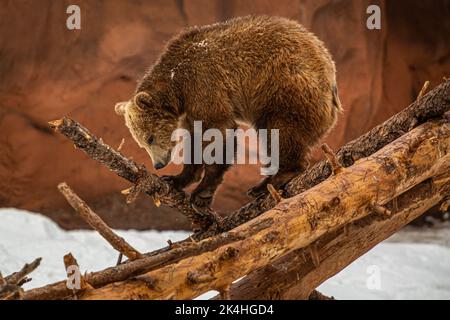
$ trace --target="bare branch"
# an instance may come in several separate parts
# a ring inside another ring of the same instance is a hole
[[[142,254],[140,253],[130,245],[121,237],[114,233],[100,217],[96,213],[92,211],[86,203],[73,192],[67,184],[63,182],[58,185],[58,189],[64,196],[68,202],[83,219],[85,221],[105,239],[113,248],[122,253],[130,259],[133,260],[141,258]]]
[[[154,198],[156,202],[160,201],[168,206],[178,210],[188,218],[194,225],[198,225],[202,229],[210,228],[215,229],[219,229],[220,220],[219,216],[213,212],[198,212],[192,208],[188,197],[184,192],[172,188],[170,184],[153,174],[148,173],[144,166],[136,164],[135,162],[125,157],[95,136],[77,122],[67,117],[61,119],[49,122],[54,129],[73,141],[76,147],[82,150],[91,157],[104,165],[121,177],[126,179],[134,184],[145,183],[146,193]]]

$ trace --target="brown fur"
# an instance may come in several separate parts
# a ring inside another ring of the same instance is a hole
[[[321,41],[296,22],[282,18],[261,16],[237,18],[223,23],[189,29],[171,40],[163,54],[138,85],[135,98],[131,101],[116,108],[117,112],[125,115],[127,124],[138,143],[150,153],[154,164],[159,161],[164,166],[173,144],[170,140],[171,133],[178,125],[178,121],[182,119],[181,127],[191,128],[194,120],[202,120],[204,129],[215,128],[222,130],[238,128],[237,122],[244,122],[258,129],[280,129],[279,153],[280,157],[280,168],[277,174],[269,177],[250,191],[254,196],[264,191],[268,182],[278,188],[307,167],[307,157],[312,146],[332,128],[341,109],[337,91],[334,62]],[[178,188],[182,188],[199,179],[204,168],[204,177],[192,194],[193,205],[203,207],[209,205],[216,188],[221,182],[228,165],[208,165],[185,165],[182,174],[170,178]],[[155,139],[150,147],[146,141],[151,134]]]

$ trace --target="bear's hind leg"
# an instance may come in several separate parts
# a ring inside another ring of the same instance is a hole
[[[285,114],[281,113],[276,116],[272,116],[267,124],[258,125],[258,129],[268,129],[268,133],[270,138],[270,129],[279,129],[279,133],[278,144],[272,144],[269,137],[266,148],[269,156],[273,157],[276,151],[278,153],[279,161],[278,171],[273,175],[268,176],[264,179],[256,186],[248,190],[247,194],[253,197],[257,197],[268,192],[267,188],[267,184],[272,184],[275,189],[279,190],[293,178],[305,170],[309,165],[307,158],[310,151],[310,145],[315,144],[312,138],[306,133],[307,131],[301,128],[301,124],[295,124],[295,118],[288,119]],[[276,148],[279,150],[272,150]]]

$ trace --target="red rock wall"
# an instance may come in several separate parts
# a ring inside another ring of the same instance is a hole
[[[298,20],[313,31],[327,44],[337,63],[339,89],[345,112],[326,141],[334,148],[363,133],[409,104],[427,79],[436,85],[442,77],[450,74],[450,5],[448,1],[393,0],[337,0],[260,0],[256,1],[234,0],[181,0],[127,1],[117,0],[91,1],[21,1],[2,1],[0,18],[0,207],[17,207],[45,213],[67,228],[82,226],[56,189],[57,182],[66,181],[114,227],[129,228],[178,228],[188,226],[183,217],[164,208],[155,209],[145,197],[132,206],[125,205],[119,191],[129,185],[78,151],[68,141],[47,129],[46,122],[67,115],[76,119],[113,146],[117,146],[123,136],[126,140],[123,152],[150,167],[149,158],[133,142],[121,119],[113,111],[114,103],[129,98],[135,87],[135,82],[155,59],[167,40],[186,26],[207,24],[246,14],[263,14],[284,16]],[[226,212],[238,207],[246,201],[245,190],[259,179],[257,167],[234,167],[228,174],[214,205],[219,211]],[[382,9],[382,30],[366,29],[366,9],[369,4],[379,4]],[[66,27],[66,9],[71,3],[81,6],[82,30],[69,31]],[[175,172],[172,167],[161,173]]]

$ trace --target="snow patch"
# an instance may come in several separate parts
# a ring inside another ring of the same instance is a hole
[[[399,243],[383,242],[361,257],[338,274],[325,282],[317,289],[324,294],[334,296],[339,299],[450,299],[450,248],[435,244],[405,243]],[[371,288],[370,279],[374,276],[379,278],[379,289]],[[377,275],[372,271],[377,269]]]
[[[101,270],[116,264],[118,254],[103,238],[94,231],[87,230],[65,231],[45,216],[17,209],[7,208],[9,209],[0,209],[0,270],[4,276],[20,269],[25,263],[29,263],[39,256],[43,258],[40,266],[30,275],[34,280],[24,285],[25,289],[42,286],[54,282],[62,280],[66,278],[63,261],[63,255],[71,252],[77,260],[83,273]],[[178,241],[186,238],[190,233],[183,231],[167,231],[161,232],[157,231],[115,230],[118,234],[124,238],[139,251],[146,252],[155,250],[167,246],[167,240]]]

